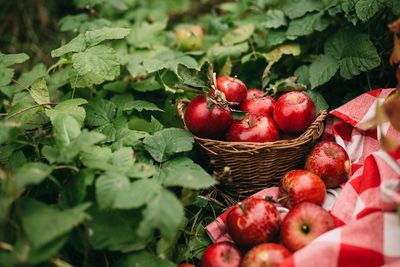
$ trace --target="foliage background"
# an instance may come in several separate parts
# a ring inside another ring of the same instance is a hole
[[[258,0],[216,1],[210,0],[148,1],[122,0],[3,1],[0,10],[0,116],[0,266],[110,266],[172,266],[185,260],[197,264],[204,248],[210,243],[202,228],[225,208],[212,189],[216,182],[206,171],[208,166],[193,147],[193,136],[184,130],[176,111],[176,101],[180,98],[193,96],[192,91],[207,88],[207,73],[209,61],[217,74],[236,75],[250,87],[281,90],[289,82],[280,80],[296,74],[320,108],[333,108],[368,90],[395,85],[394,68],[387,63],[394,43],[386,26],[400,15],[400,4],[394,0],[362,0],[334,1],[300,0],[294,1]],[[174,29],[200,24],[205,32],[203,45],[195,50],[181,51],[175,39]]]

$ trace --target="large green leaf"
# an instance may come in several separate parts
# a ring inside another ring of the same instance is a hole
[[[192,145],[194,141],[192,134],[185,130],[176,128],[169,128],[156,132],[154,135],[146,137],[143,142],[145,148],[156,161],[161,162],[168,160],[172,156],[177,153],[188,151],[192,150]]]
[[[112,122],[115,116],[116,112],[116,107],[114,103],[100,98],[95,98],[90,101],[86,107],[86,113],[87,111],[86,119],[86,123],[90,126],[92,127],[101,126]]]
[[[303,36],[311,34],[314,30],[321,31],[325,30],[329,25],[329,20],[328,20],[323,17],[323,13],[318,12],[320,13],[309,14],[301,18],[293,20],[290,23],[286,33],[289,36]]]
[[[86,48],[86,44],[85,37],[83,34],[79,34],[78,36],[74,38],[68,43],[52,51],[51,50],[51,55],[53,58],[58,57],[60,57],[68,53],[77,52],[81,52],[85,50]]]
[[[253,33],[255,29],[255,25],[253,24],[244,24],[246,25],[242,25],[227,33],[225,35],[222,39],[223,44],[228,46],[243,42],[249,39]]]
[[[162,189],[147,205],[143,212],[143,219],[140,224],[138,230],[139,235],[144,237],[152,235],[153,231],[157,229],[160,231],[162,237],[168,240],[173,239],[177,232],[178,228],[182,223],[184,219],[184,210],[181,202],[177,199],[175,195],[166,189]]]
[[[78,75],[83,77],[83,78],[89,85],[96,84],[100,84],[105,81],[110,80],[114,80],[120,73],[120,64],[117,56],[113,48],[108,47],[103,45],[98,45],[87,49],[83,52],[76,53],[72,55],[73,67]]]
[[[103,28],[94,30],[86,32],[85,35],[86,41],[89,46],[93,46],[96,45],[105,40],[122,39],[124,38],[130,33],[131,29],[116,27],[110,28],[112,27],[105,27]]]
[[[34,247],[40,247],[50,242],[72,230],[72,228],[78,225],[84,221],[90,218],[86,212],[84,211],[91,205],[87,203],[68,209],[62,211],[56,208],[37,201],[32,199],[23,199],[18,204],[19,211],[23,229],[32,243]]]
[[[340,30],[328,39],[325,43],[324,49],[325,53],[336,59],[339,63],[340,73],[343,78],[349,79],[356,75],[379,66],[381,61],[376,49],[367,34],[358,33],[356,30]]]
[[[96,169],[103,170],[107,170],[113,167],[111,165],[113,154],[110,148],[108,147],[93,146],[87,149],[81,153],[80,158],[81,161],[86,167]]]
[[[80,98],[74,98],[76,99],[71,99],[65,100],[61,102],[53,109],[47,109],[45,114],[49,117],[53,124],[57,116],[62,115],[69,115],[73,117],[79,124],[82,127],[86,114],[85,110],[82,106],[81,108],[80,106],[87,103],[88,102],[84,99]]]
[[[25,164],[15,172],[14,176],[15,184],[17,189],[20,190],[28,185],[34,184],[38,184],[42,181],[48,176],[49,176],[53,169],[52,167],[43,163],[37,162],[33,162],[31,163],[27,163]]]
[[[283,12],[291,19],[299,18],[300,17],[304,16],[307,12],[318,11],[322,9],[323,7],[323,1],[317,0],[302,0],[292,1],[288,0],[290,1],[284,1],[284,5],[282,7]]]
[[[365,22],[371,19],[376,13],[385,8],[385,1],[383,0],[358,0],[356,4],[355,5],[355,10],[358,17],[359,18],[364,22]]]
[[[7,67],[16,64],[22,63],[29,59],[29,57],[28,55],[24,53],[12,54],[2,54],[0,51],[0,65]]]
[[[137,229],[142,215],[137,211],[122,212],[118,211],[96,211],[90,214],[94,218],[88,222],[88,226],[92,231],[92,235],[90,235],[89,241],[93,248],[98,250],[102,250],[106,249],[112,251],[117,251],[126,252],[144,249],[149,240],[139,237],[137,233]]]
[[[339,68],[339,64],[337,60],[333,57],[329,55],[321,55],[318,59],[311,64],[309,71],[309,77],[312,89],[313,88],[314,88],[325,83],[331,79],[335,74]]]
[[[165,186],[180,186],[188,188],[197,189],[207,188],[217,183],[205,170],[188,158],[184,157],[180,157],[166,162],[163,166],[159,178]]]
[[[153,46],[157,46],[165,40],[165,34],[164,30],[167,26],[167,20],[163,20],[149,24],[148,22],[136,23],[133,28],[127,39],[128,42],[135,47],[140,48],[150,48]]]
[[[63,149],[70,145],[74,139],[75,139],[80,135],[81,131],[79,123],[75,120],[72,116],[63,114],[65,115],[60,115],[55,118],[53,125],[54,134],[58,148]]]
[[[113,204],[113,207],[117,209],[127,209],[138,208],[148,203],[155,197],[159,194],[162,188],[160,184],[153,179],[142,179],[131,183],[131,184],[128,190],[126,190],[117,195]]]
[[[129,190],[130,184],[129,179],[125,176],[117,172],[107,172],[99,177],[96,181],[96,196],[98,205],[102,209],[109,209],[114,207],[115,201],[119,195]]]
[[[270,28],[279,28],[279,27],[287,25],[287,21],[283,12],[283,11],[275,9],[271,9],[267,11],[265,20],[267,20],[264,23],[265,27]]]

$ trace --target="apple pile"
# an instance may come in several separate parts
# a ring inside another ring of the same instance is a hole
[[[184,120],[188,130],[198,137],[219,140],[225,140],[235,142],[270,142],[278,140],[285,135],[299,135],[305,131],[316,118],[316,109],[312,100],[305,92],[293,91],[282,94],[276,99],[266,95],[262,90],[254,89],[247,90],[246,86],[242,81],[237,78],[228,76],[221,76],[216,79],[215,88],[210,91],[207,95],[199,95],[193,98],[188,105],[184,115]],[[241,120],[234,120],[231,112],[238,109],[247,115]]]

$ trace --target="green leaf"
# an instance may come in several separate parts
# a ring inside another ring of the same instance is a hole
[[[324,98],[319,92],[312,90],[307,90],[307,93],[313,101],[315,105],[317,112],[321,111],[322,110],[328,110],[329,106],[328,104]]]
[[[0,145],[7,143],[5,142],[9,142],[12,143],[10,141],[15,139],[17,136],[19,132],[19,127],[21,126],[17,123],[8,121],[0,121]]]
[[[38,184],[44,180],[47,176],[49,176],[53,169],[52,167],[43,163],[37,162],[33,162],[31,163],[27,163],[17,170],[14,175],[15,183],[17,189],[20,190],[27,186],[28,185],[34,184]]]
[[[68,53],[77,52],[81,52],[85,50],[86,48],[86,42],[85,37],[83,34],[79,34],[78,36],[74,38],[68,43],[52,51],[51,50],[51,55],[53,58],[58,57],[60,57]]]
[[[84,14],[70,15],[66,16],[61,19],[60,19],[59,23],[58,23],[62,32],[70,31],[74,31],[78,30],[82,23],[88,20],[89,16],[88,15],[83,13]]]
[[[187,66],[180,64],[177,67],[177,74],[184,84],[194,87],[198,88],[202,88],[207,87],[208,83],[208,72],[210,68],[212,69],[211,63],[207,62],[202,65],[202,66],[200,70],[189,68]]]
[[[306,65],[301,65],[301,66],[297,68],[294,72],[294,76],[298,77],[298,81],[297,82],[301,84],[308,85],[310,84],[310,66]]]
[[[112,160],[113,154],[110,148],[108,147],[104,147],[94,146],[87,149],[81,153],[80,158],[81,161],[86,167],[95,169],[106,170],[112,168],[112,165],[110,164]]]
[[[76,98],[74,99],[65,100],[61,102],[53,109],[46,109],[46,115],[49,117],[53,125],[57,116],[62,115],[69,115],[73,117],[78,123],[81,127],[83,124],[84,120],[86,116],[86,113],[84,108],[79,106],[88,103],[87,100],[80,98]]]
[[[134,182],[130,184],[130,186],[128,190],[122,192],[116,196],[113,206],[113,208],[118,209],[127,209],[138,208],[148,203],[160,193],[162,186],[157,182],[153,179],[142,179]]]
[[[24,86],[24,87],[28,88],[38,79],[46,76],[47,74],[47,70],[45,65],[41,64],[36,64],[31,71],[23,73],[19,79],[18,82]]]
[[[136,23],[133,28],[131,32],[127,38],[128,43],[135,47],[140,48],[151,48],[152,46],[156,46],[164,42],[165,37],[165,33],[164,31],[167,26],[167,19],[164,20],[151,23],[150,25],[148,22]]]
[[[283,11],[276,9],[269,9],[267,12],[266,16],[266,20],[263,25],[265,25],[266,28],[274,28],[274,29],[278,28],[282,26],[286,26],[287,25],[287,21],[283,12]]]
[[[90,214],[94,218],[88,223],[88,227],[91,229],[93,234],[89,236],[89,241],[93,248],[97,250],[105,250],[126,252],[139,250],[145,248],[145,247],[149,240],[139,237],[137,233],[137,228],[142,216],[136,211],[123,212],[117,211],[96,211]]]
[[[103,45],[99,45],[97,46],[91,47],[83,52],[76,53],[72,55],[73,68],[80,77],[81,75],[88,85],[96,84],[100,84],[105,81],[114,80],[120,73],[120,64],[114,49]]]
[[[152,199],[147,205],[143,212],[143,219],[140,224],[138,230],[139,235],[144,237],[152,235],[153,231],[157,229],[160,231],[162,237],[168,240],[172,240],[176,234],[179,226],[181,225],[184,219],[184,210],[181,202],[177,199],[175,195],[166,189],[162,189],[159,194]]]
[[[114,172],[107,172],[99,177],[96,181],[95,188],[96,186],[96,197],[98,205],[102,209],[109,209],[114,207],[115,201],[119,195],[129,190],[130,183],[128,178],[120,173]]]
[[[326,19],[322,17],[323,13],[313,13],[315,14],[310,14],[298,19],[292,20],[290,23],[286,33],[287,36],[303,36],[311,34],[314,30],[321,31],[325,30],[329,25],[329,21]]]
[[[39,247],[46,244],[67,233],[72,230],[72,228],[78,225],[84,221],[90,218],[85,211],[90,205],[89,203],[84,204],[68,209],[61,211],[56,208],[26,197],[18,203],[18,206],[23,229],[34,247]]]
[[[142,110],[151,111],[159,111],[163,112],[163,110],[159,108],[154,104],[150,102],[142,100],[135,100],[129,102],[124,105],[124,109],[122,110],[127,111],[136,110],[140,112],[144,111]]]
[[[29,59],[29,57],[28,55],[24,53],[14,54],[4,54],[0,53],[0,65],[7,67],[15,64],[19,64],[24,62]]]
[[[317,60],[312,63],[309,70],[309,74],[311,86],[311,88],[314,88],[327,82],[333,77],[339,68],[339,64],[337,60],[331,56],[329,55],[321,55]]]
[[[355,10],[358,17],[360,19],[364,22],[368,21],[370,19],[377,13],[383,9],[385,8],[385,1],[383,0],[358,0],[356,4],[355,5]]]
[[[176,128],[168,128],[163,130],[162,130],[155,133],[151,136],[146,137],[143,141],[144,147],[156,161],[161,162],[168,160],[172,156],[177,153],[191,150],[194,139],[192,134],[185,130]]]
[[[153,165],[141,162],[137,162],[139,163],[136,163],[128,170],[126,174],[130,177],[133,178],[143,179],[151,177],[158,173],[158,169]]]
[[[163,259],[162,259],[149,252],[145,250],[139,252],[125,256],[118,261],[115,266],[116,267],[133,267],[131,266],[140,267],[174,267],[177,265],[167,260]]]
[[[55,135],[56,142],[59,149],[63,149],[70,145],[74,139],[75,139],[80,135],[81,131],[79,123],[71,116],[69,115],[60,115],[55,118],[53,125],[54,137]]]
[[[131,130],[132,129],[125,129],[127,128],[117,131],[115,138],[115,142],[112,144],[111,148],[114,149],[118,149],[125,146],[132,146],[132,147],[140,143],[140,141],[144,138],[149,135],[147,132]]]
[[[265,55],[265,56],[269,63],[270,62],[277,62],[281,59],[283,55],[291,55],[296,56],[300,55],[301,51],[300,45],[296,44],[285,44],[280,46],[279,46],[274,49],[266,54]]]
[[[134,152],[131,147],[124,147],[114,151],[112,161],[112,166],[121,172],[125,173],[129,168],[134,166],[133,165],[134,161],[135,161]]]
[[[241,43],[249,39],[254,32],[255,28],[254,24],[244,24],[246,25],[242,25],[227,33],[226,33],[222,39],[222,43],[227,46],[233,45],[239,43]]]
[[[95,98],[91,100],[90,100],[88,104],[86,106],[86,113],[87,111],[86,120],[87,125],[93,127],[105,125],[105,124],[113,122],[113,120],[116,114],[116,107],[114,103],[110,101],[100,98]]]
[[[96,45],[105,40],[109,40],[122,39],[129,35],[131,29],[116,27],[113,28],[109,27],[105,27],[103,28],[94,30],[86,32],[85,35],[86,41],[88,45],[88,46],[92,46]]]
[[[239,57],[240,57],[241,54],[246,52],[249,50],[249,46],[247,42],[245,42],[240,44],[229,46],[223,46],[217,45],[208,50],[208,55],[212,58],[214,58],[219,61],[223,61],[224,62],[229,56],[231,59],[235,59]]]
[[[6,67],[0,65],[0,87],[8,85],[11,82],[14,75],[14,70],[10,68],[6,68]]]
[[[267,47],[272,47],[276,45],[282,44],[287,38],[286,33],[287,32],[283,30],[279,30],[269,29],[267,33],[267,37],[265,41],[266,48]]]
[[[33,83],[29,91],[30,94],[37,104],[41,105],[50,103],[49,91],[47,87],[46,81],[44,78],[40,78],[34,82]]]
[[[356,75],[379,66],[381,61],[376,49],[367,34],[362,34],[352,30],[340,30],[325,42],[324,50],[326,55],[327,54],[338,60],[340,68],[340,73],[343,78],[349,79]]]
[[[163,166],[159,178],[165,186],[181,186],[186,188],[197,189],[207,188],[217,183],[205,170],[188,158],[184,157],[180,157],[166,162]]]
[[[323,1],[317,0],[298,0],[296,1],[286,1],[282,7],[283,12],[291,19],[293,19],[301,17],[305,15],[306,13],[314,11],[318,11],[322,9],[323,7]]]
[[[150,122],[144,119],[136,117],[132,118],[129,122],[128,127],[133,130],[146,132],[149,133],[153,133],[161,130],[164,128],[162,124],[156,119],[152,116]]]

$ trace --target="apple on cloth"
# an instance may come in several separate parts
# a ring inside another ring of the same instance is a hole
[[[323,139],[333,141],[345,148],[351,163],[349,180],[334,189],[328,189],[323,206],[333,217],[335,228],[323,234],[314,240],[308,245],[294,253],[283,262],[281,266],[378,266],[400,266],[400,219],[396,212],[396,208],[399,203],[399,191],[393,193],[400,182],[400,158],[393,158],[381,148],[376,130],[363,131],[359,127],[363,122],[368,120],[374,115],[376,108],[395,89],[376,89],[358,97],[338,108],[331,111],[327,121]],[[224,223],[229,209],[205,228],[212,241],[231,240]],[[388,124],[384,124],[382,128],[385,135],[400,140],[400,133]],[[278,194],[278,186],[260,190],[256,195],[261,196],[269,195],[277,200]],[[282,218],[286,212],[281,212]]]

